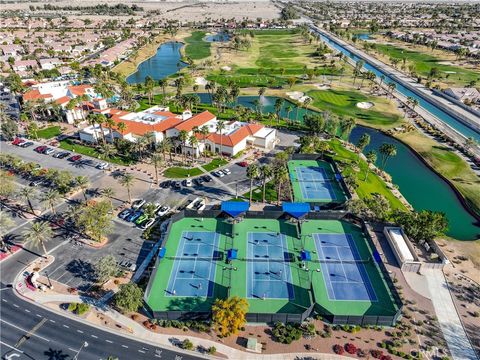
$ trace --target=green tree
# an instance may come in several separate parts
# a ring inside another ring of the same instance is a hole
[[[133,202],[132,201],[131,196],[131,189],[133,186],[135,181],[135,177],[131,174],[130,173],[126,173],[121,177],[119,181],[120,185],[121,185],[127,189],[128,199],[129,203]]]
[[[388,143],[384,143],[380,146],[379,151],[382,157],[381,162],[381,166],[383,171],[384,170],[387,162],[390,157],[396,156],[397,152],[396,146],[394,144]]]
[[[52,214],[56,215],[55,206],[60,200],[61,196],[59,192],[55,190],[51,189],[45,193],[41,196],[41,202],[44,204],[45,208],[50,208]]]
[[[100,283],[104,283],[106,281],[110,278],[118,275],[119,269],[116,258],[113,255],[109,254],[100,259],[94,266],[95,275],[97,279]]]
[[[419,212],[415,211],[411,212],[397,210],[392,213],[392,220],[403,228],[407,235],[413,240],[418,242],[422,240],[427,241],[433,240],[434,238],[443,234],[448,230],[448,221],[444,213],[430,211],[428,210],[423,210]]]
[[[254,162],[247,167],[246,174],[248,179],[250,179],[250,183],[249,200],[249,204],[251,204],[252,200],[252,195],[253,183],[255,179],[259,177],[259,169],[258,167]]]
[[[33,207],[32,200],[35,196],[36,194],[36,190],[32,187],[22,187],[19,191],[19,195],[25,200],[30,209],[30,211],[33,215],[35,212],[33,211],[35,211]]]
[[[273,175],[274,177],[274,181],[277,186],[277,205],[280,205],[281,193],[282,187],[284,183],[288,180],[288,171],[286,167],[282,165],[283,166],[276,166],[274,169]]]
[[[343,139],[348,139],[349,136],[356,124],[354,119],[352,118],[347,118],[349,119],[345,119],[341,120],[340,124],[340,128],[341,136]]]
[[[47,258],[47,251],[45,245],[45,243],[52,239],[53,235],[53,231],[49,223],[45,221],[37,222],[32,223],[31,227],[23,232],[24,243],[30,242],[37,248],[41,246],[44,252],[44,257]]]
[[[356,145],[359,151],[358,162],[360,158],[360,152],[361,154],[368,145],[369,145],[370,141],[370,135],[366,133],[364,133],[359,139]]]
[[[267,181],[273,174],[273,170],[271,165],[267,164],[265,164],[259,168],[260,174],[260,176],[262,180],[262,202],[265,203],[266,189],[266,185]]]
[[[369,164],[375,164],[375,163],[377,159],[377,155],[375,151],[371,150],[372,151],[367,152],[366,156],[367,160],[367,166],[365,172],[365,177],[364,181],[368,181],[367,180],[369,174],[370,168]]]
[[[124,312],[133,312],[138,310],[142,306],[143,302],[143,291],[137,284],[133,283],[129,283],[125,284],[121,284],[118,291],[114,297],[114,302],[117,307]]]
[[[186,149],[185,149],[188,138],[188,132],[185,130],[181,130],[179,134],[179,139],[182,145],[182,154],[183,162],[185,165],[186,161]]]
[[[371,197],[367,197],[363,200],[365,204],[372,214],[373,219],[380,221],[385,221],[390,213],[391,211],[390,204],[386,198],[382,195],[377,193],[371,193]]]
[[[109,202],[104,200],[94,202],[89,202],[84,205],[74,221],[77,228],[97,242],[101,242],[104,237],[111,233],[113,228],[112,223],[113,216],[111,213],[111,206]]]
[[[216,132],[220,134],[220,156],[223,156],[223,140],[222,131],[226,128],[225,121],[222,120],[218,120],[216,126]]]
[[[17,186],[13,179],[13,177],[6,172],[2,170],[0,170],[0,197],[7,198],[14,194],[16,191]]]
[[[304,123],[308,134],[318,137],[323,131],[325,123],[323,116],[319,114],[306,114],[304,117]]]
[[[90,186],[90,182],[87,176],[77,176],[75,179],[75,181],[77,185],[82,191],[82,193],[84,197],[85,202],[89,201],[88,200],[87,195],[87,191]]]
[[[13,120],[9,117],[7,115],[3,115],[3,110],[0,109],[1,133],[2,132],[3,137],[7,140],[13,140],[18,133],[18,127],[17,122]]]

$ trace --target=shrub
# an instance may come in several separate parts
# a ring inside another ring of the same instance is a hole
[[[341,355],[344,353],[344,349],[341,345],[337,344],[336,344],[333,346],[333,350],[336,354]]]
[[[375,349],[372,349],[370,352],[372,356],[373,357],[377,359],[380,359],[383,355],[383,351]]]
[[[357,356],[361,358],[364,357],[368,356],[367,355],[367,352],[364,350],[359,348],[358,350],[357,348]]]
[[[185,339],[181,344],[181,348],[187,350],[192,350],[193,348],[193,344],[189,339]]]
[[[355,345],[350,343],[346,343],[348,344],[345,344],[345,350],[350,354],[355,354],[357,351],[357,349]]]
[[[380,360],[392,360],[391,356],[387,355],[382,355],[380,358]]]
[[[290,323],[286,324],[286,325],[278,321],[274,326],[272,333],[275,340],[282,343],[289,344],[294,340],[299,340],[302,335],[302,331],[299,324],[294,324]]]
[[[474,311],[472,315],[474,316],[472,317],[480,317],[480,312],[476,311]]]
[[[77,303],[70,303],[68,306],[68,311],[74,312],[77,308]]]
[[[216,348],[213,346],[212,346],[208,348],[207,352],[208,354],[213,355],[216,353]]]
[[[76,310],[76,314],[78,315],[82,315],[88,311],[89,311],[90,307],[88,304],[84,303],[79,303],[77,306]]]

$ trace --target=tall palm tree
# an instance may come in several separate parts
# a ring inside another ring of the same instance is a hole
[[[104,123],[105,125],[109,130],[110,140],[112,144],[114,143],[113,128],[114,127],[116,126],[116,122],[111,118],[106,118]]]
[[[101,195],[106,198],[108,198],[110,203],[110,207],[113,208],[113,202],[112,200],[115,195],[115,191],[110,187],[108,187],[101,190]]]
[[[183,163],[187,162],[186,161],[186,153],[185,149],[188,138],[188,132],[185,130],[181,130],[179,134],[179,139],[182,145],[182,150]]]
[[[261,166],[259,170],[260,170],[260,176],[262,180],[262,202],[265,203],[266,191],[266,184],[268,179],[272,176],[273,172],[272,166],[268,164],[264,164],[266,165]]]
[[[343,138],[347,139],[351,132],[355,126],[355,121],[353,118],[349,118],[347,119],[343,119],[340,124],[341,134],[342,138]]]
[[[225,128],[225,121],[223,120],[218,120],[216,124],[216,132],[220,134],[220,156],[223,156],[223,139],[222,132]]]
[[[249,201],[250,206],[252,202],[252,195],[253,181],[260,176],[258,165],[257,167],[257,165],[254,162],[247,167],[246,174],[248,179],[249,177],[250,181],[250,184]]]
[[[124,134],[127,129],[127,125],[123,122],[119,122],[117,125],[117,128],[120,133],[121,133],[122,137],[123,137]]]
[[[104,143],[99,147],[99,158],[107,160],[111,158],[115,155],[116,151],[116,149],[112,144]]]
[[[77,176],[75,179],[75,181],[77,185],[82,191],[85,201],[86,203],[88,200],[86,193],[86,192],[90,186],[90,182],[87,176]]]
[[[172,150],[173,146],[172,142],[170,138],[165,137],[158,145],[158,151],[160,151],[161,152],[163,156],[163,160],[166,161],[166,153],[168,152],[170,155],[170,161],[172,161]]]
[[[364,182],[365,181],[367,181],[368,176],[370,169],[370,168],[368,165],[369,164],[373,164],[375,163],[377,159],[377,155],[375,151],[372,150],[372,151],[367,152],[366,156],[367,160],[367,165]]]
[[[45,243],[49,241],[53,236],[53,231],[48,222],[44,221],[40,222],[36,222],[32,223],[31,227],[23,232],[24,242],[30,242],[36,247],[41,246],[43,249],[45,259],[47,256],[47,251],[45,245]]]
[[[135,181],[135,177],[131,174],[130,173],[126,173],[121,177],[119,181],[120,185],[121,185],[127,189],[128,199],[130,204],[132,202],[131,195],[131,188],[132,188]]]
[[[193,133],[189,138],[188,140],[192,149],[192,162],[193,164],[195,153],[196,155],[196,150],[198,146],[198,140],[197,138]]]
[[[284,103],[284,99],[282,98],[277,98],[274,105],[275,113],[277,118],[277,122],[281,121],[280,120],[280,113]]]
[[[35,196],[36,190],[32,187],[22,187],[19,192],[19,195],[23,197],[25,200],[30,209],[31,213],[34,213],[34,209],[31,201],[34,196]]]
[[[285,110],[286,112],[287,117],[290,121],[290,113],[292,112],[293,108],[291,105],[288,105]]]
[[[158,167],[161,166],[162,162],[163,162],[162,157],[158,152],[156,152],[152,155],[151,159],[153,166],[154,164],[155,174],[155,180],[157,184],[158,182]]]
[[[57,191],[52,189],[47,192],[43,194],[41,198],[41,202],[43,203],[46,208],[50,208],[51,212],[55,215],[56,215],[55,206],[57,204],[61,197],[60,193]]]
[[[370,135],[366,133],[364,133],[359,139],[356,145],[356,146],[359,150],[358,159],[357,158],[358,162],[360,158],[360,153],[364,152],[363,151],[370,142]]]
[[[274,170],[273,174],[274,178],[274,181],[277,185],[277,205],[280,205],[280,199],[282,186],[285,181],[287,181],[288,177],[288,171],[286,167],[284,166],[277,166]]]
[[[396,156],[397,152],[396,146],[394,144],[388,143],[384,143],[379,147],[379,151],[382,156],[381,165],[382,163],[382,170],[384,170],[387,162],[390,157]]]
[[[158,79],[158,84],[162,89],[163,96],[162,103],[162,104],[166,104],[166,87],[168,84],[167,80],[165,79],[160,79],[159,81]]]
[[[199,129],[199,133],[200,133],[202,137],[203,146],[204,152],[203,150],[204,157],[204,161],[206,161],[206,153],[205,149],[206,137],[210,134],[208,126],[204,125]]]

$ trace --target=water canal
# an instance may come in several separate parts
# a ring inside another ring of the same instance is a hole
[[[184,46],[181,42],[171,42],[163,43],[157,50],[155,55],[140,63],[136,71],[127,77],[126,81],[130,84],[142,83],[145,81],[145,77],[150,76],[155,80],[160,80],[178,72],[181,69],[188,65],[181,61],[181,56],[180,49]]]
[[[358,125],[352,131],[350,139],[354,144],[363,133],[368,133],[371,138],[371,143],[365,151],[374,150],[378,151],[381,144],[385,142],[394,144],[397,149],[397,155],[388,160],[385,170],[392,176],[393,183],[399,186],[400,191],[416,210],[431,210],[445,213],[449,221],[449,228],[448,235],[461,240],[473,240],[480,237],[480,225],[472,215],[466,210],[449,184],[423,163],[412,150],[400,141],[379,131]],[[305,109],[296,107],[292,102],[285,101],[281,111],[281,117],[302,121]],[[274,105],[277,98],[272,96],[262,96],[260,109],[264,113],[274,112]],[[259,100],[259,96],[239,96],[236,104],[256,109],[255,100]],[[198,94],[202,103],[211,103],[210,95],[205,93]],[[289,106],[292,110],[287,112]]]

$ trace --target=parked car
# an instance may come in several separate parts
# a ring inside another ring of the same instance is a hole
[[[39,153],[43,154],[47,148],[47,146],[41,145],[43,146],[39,146],[34,149],[34,152],[35,150],[38,154]]]
[[[45,179],[43,179],[39,178],[41,179],[36,179],[30,182],[29,185],[29,186],[36,187],[44,183],[45,181]]]
[[[139,209],[147,202],[143,199],[139,199],[135,200],[132,204],[132,208],[135,209]]]
[[[57,158],[62,159],[70,155],[70,153],[65,151],[63,152],[58,152],[53,155],[53,157]]]
[[[220,178],[224,177],[226,175],[221,171],[215,171],[213,172],[212,173],[212,174]]]
[[[110,165],[106,162],[101,162],[97,164],[96,167],[98,169],[104,170],[108,168],[109,166]]]
[[[18,146],[26,141],[25,139],[20,138],[16,137],[12,142],[11,144],[14,145]]]
[[[75,156],[71,156],[68,160],[72,162],[77,162],[83,157],[80,155],[73,155]]]
[[[226,175],[230,175],[231,173],[232,172],[228,169],[226,168],[222,170],[219,170],[224,173]]]
[[[240,161],[242,162],[239,162],[236,164],[242,167],[248,167],[248,163],[245,161]]]
[[[165,181],[164,181],[159,185],[160,187],[165,189],[166,188],[170,187],[171,185],[171,181],[169,180]]]
[[[131,214],[132,210],[130,209],[126,209],[122,211],[118,214],[118,216],[120,219],[124,219]]]
[[[142,211],[138,210],[131,213],[131,214],[127,216],[125,220],[129,222],[135,222],[143,213]]]
[[[211,182],[212,180],[211,176],[210,175],[206,175],[201,178],[206,182]]]
[[[157,215],[161,217],[166,215],[170,210],[170,207],[165,205],[166,206],[162,206],[157,213]]]
[[[55,149],[51,148],[46,148],[43,153],[47,155],[50,155],[55,152]]]
[[[29,147],[34,145],[34,143],[30,141],[26,141],[28,142],[24,142],[19,145],[20,147],[25,148]]]
[[[135,220],[135,224],[138,225],[142,224],[144,221],[148,220],[148,215],[144,213],[141,214],[143,215],[141,215]]]
[[[179,189],[181,189],[181,185],[180,182],[176,181],[178,182],[174,182],[173,187],[178,190]]]
[[[191,179],[187,179],[183,181],[183,185],[187,187],[191,187],[193,184]]]
[[[156,219],[157,218],[151,218],[141,224],[139,227],[144,230],[149,228],[150,227],[155,223]]]

